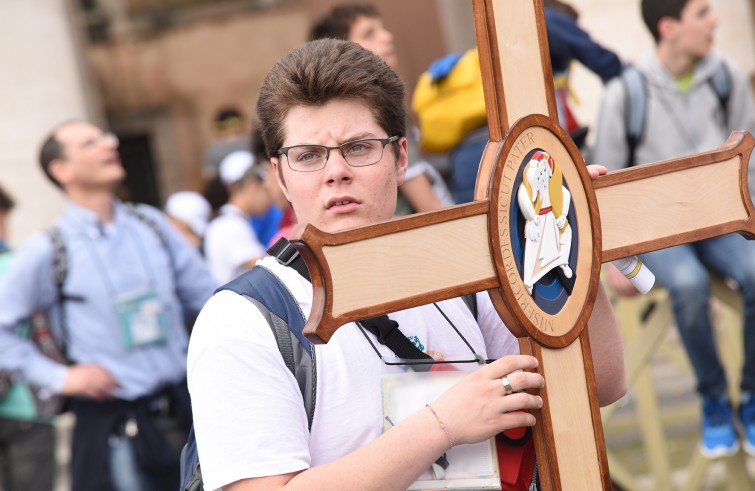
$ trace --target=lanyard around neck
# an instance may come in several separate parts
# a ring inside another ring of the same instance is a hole
[[[148,260],[145,248],[141,241],[134,236],[134,232],[127,220],[122,220],[122,229],[124,234],[135,250],[139,261],[147,277],[150,288],[154,289],[156,285],[156,277],[152,265]],[[84,229],[85,244],[90,256],[94,262],[99,275],[102,279],[108,291],[111,295],[115,295],[117,291],[114,280],[108,273],[111,270],[107,266],[106,262],[97,250],[93,239],[89,233]],[[106,236],[106,232],[99,222],[98,227],[100,233],[100,237]]]

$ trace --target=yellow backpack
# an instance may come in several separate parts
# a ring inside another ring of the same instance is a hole
[[[440,59],[421,75],[413,94],[412,107],[418,118],[420,133],[420,144],[423,150],[430,152],[446,152],[455,146],[471,131],[485,125],[487,121],[478,53],[476,49],[472,49],[461,55],[451,55]]]

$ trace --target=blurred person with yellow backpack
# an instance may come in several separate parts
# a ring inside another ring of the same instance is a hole
[[[449,152],[450,167],[449,184],[455,203],[472,202],[479,161],[488,139],[487,118],[484,102],[483,88],[477,49],[472,49],[462,54],[450,54],[435,61],[419,79],[413,95],[412,107],[418,118],[420,130],[420,145],[424,151],[436,153]],[[569,5],[558,0],[545,0],[545,19],[560,124],[582,149],[588,129],[578,123],[570,107],[569,100],[577,100],[569,84],[569,68],[574,59],[601,77],[604,83],[621,73],[623,64],[617,55],[594,41],[577,23],[578,13]]]

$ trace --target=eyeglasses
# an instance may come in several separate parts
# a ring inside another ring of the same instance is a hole
[[[100,135],[88,139],[83,142],[82,147],[86,149],[94,148],[98,145],[104,143],[111,145],[116,148],[119,146],[119,141],[118,136],[111,132],[105,132]]]
[[[399,135],[383,139],[377,138],[361,139],[346,142],[338,146],[331,147],[320,145],[298,145],[280,148],[273,155],[285,155],[289,166],[292,170],[300,172],[311,172],[323,169],[327,163],[331,150],[338,150],[348,165],[355,167],[362,167],[372,165],[378,162],[382,159],[384,147],[399,140]]]

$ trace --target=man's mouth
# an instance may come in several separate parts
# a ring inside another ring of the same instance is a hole
[[[348,197],[343,197],[341,198],[337,198],[328,202],[327,209],[332,209],[338,207],[342,207],[350,205],[355,205],[359,203],[352,198]]]

